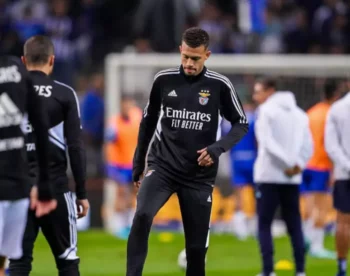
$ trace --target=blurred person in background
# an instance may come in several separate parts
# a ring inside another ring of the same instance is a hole
[[[349,121],[350,115],[350,93],[348,92],[344,97],[333,104],[328,113],[325,132],[325,148],[330,157],[333,162],[334,168],[334,177],[335,181],[333,193],[333,202],[334,206],[337,211],[336,232],[336,240],[335,238],[338,262],[338,271],[337,276],[345,276],[347,269],[347,260],[350,244],[350,161],[350,125]]]
[[[50,2],[50,12],[48,16],[45,21],[45,30],[47,35],[49,35],[53,42],[55,49],[55,67],[53,72],[54,76],[59,76],[60,80],[69,85],[72,85],[73,81],[74,71],[74,60],[76,52],[75,49],[75,45],[72,39],[73,27],[74,27],[72,18],[69,15],[70,8],[68,0],[54,0]]]
[[[231,166],[231,173],[232,175],[231,182],[235,189],[236,197],[236,211],[233,216],[232,222],[235,235],[240,239],[244,240],[250,236],[250,235],[255,236],[256,233],[255,228],[255,199],[253,183],[253,168],[257,153],[257,148],[254,129],[255,123],[255,107],[253,103],[247,102],[242,105],[249,123],[249,129],[247,133],[237,145],[230,150]],[[223,125],[223,129],[226,134],[230,130],[226,120]]]
[[[307,243],[310,243],[310,255],[319,258],[326,258],[335,259],[335,253],[324,248],[324,239],[327,214],[329,210],[328,198],[329,196],[330,186],[332,167],[332,163],[326,152],[324,143],[325,125],[328,112],[331,106],[342,94],[340,83],[335,80],[329,79],[324,86],[324,100],[309,109],[307,112],[309,118],[310,128],[313,139],[314,150],[312,158],[308,162],[306,169],[303,173],[303,181],[301,187],[302,198],[304,196],[306,210],[304,218],[304,233]]]
[[[274,253],[271,226],[277,207],[281,205],[282,216],[287,226],[288,233],[291,239],[296,267],[296,276],[305,276],[305,250],[299,204],[299,185],[301,181],[301,172],[312,155],[313,145],[307,115],[297,106],[294,94],[288,91],[277,91],[275,80],[266,78],[255,82],[254,93],[261,101],[255,125],[256,136],[258,145],[258,153],[254,168],[254,181],[256,185],[257,208],[258,212],[258,234],[263,266],[262,276],[274,276],[273,255]]]
[[[96,72],[91,75],[90,80],[91,80],[89,89],[83,98],[81,104],[81,117],[83,128],[84,139],[87,145],[87,154],[88,164],[92,164],[93,167],[89,170],[92,174],[97,175],[102,175],[103,168],[102,161],[101,149],[103,144],[104,136],[104,112],[105,105],[103,97],[104,95],[104,78],[103,74],[99,72]]]
[[[45,33],[45,29],[44,22],[35,18],[33,14],[33,8],[30,3],[26,3],[28,4],[24,6],[24,8],[22,12],[22,16],[12,22],[11,26],[13,30],[17,32],[19,36],[22,43],[23,43],[29,38],[35,35],[41,35]]]
[[[140,122],[142,117],[142,113],[141,109],[137,107],[134,100],[127,96],[123,96],[121,103],[121,113],[109,118],[109,122],[106,128],[105,135],[106,175],[109,180],[114,182],[117,185],[116,194],[114,219],[115,235],[119,238],[124,239],[128,238],[134,213],[133,203],[135,192],[132,182],[132,165],[133,157],[137,144],[137,140]]]

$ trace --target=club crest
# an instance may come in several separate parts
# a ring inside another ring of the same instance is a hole
[[[200,90],[202,91],[198,94],[200,95],[199,99],[199,103],[202,105],[206,105],[208,103],[210,94],[209,90]]]

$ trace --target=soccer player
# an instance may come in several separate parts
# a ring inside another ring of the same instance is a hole
[[[334,80],[329,80],[325,82],[324,91],[324,95],[325,99],[308,110],[308,114],[314,147],[314,152],[312,157],[308,163],[306,169],[303,174],[303,181],[301,187],[301,191],[305,198],[306,206],[306,218],[304,232],[307,242],[310,242],[310,255],[319,258],[325,258],[336,259],[335,253],[324,248],[324,238],[327,215],[329,210],[329,204],[327,204],[329,195],[330,173],[331,175],[332,164],[325,150],[324,141],[325,126],[327,115],[331,105],[340,97],[342,92],[339,84]]]
[[[337,211],[336,232],[336,246],[338,261],[338,271],[337,276],[345,276],[347,269],[347,257],[350,245],[350,162],[350,125],[349,121],[350,115],[350,91],[341,99],[334,103],[331,107],[327,117],[325,133],[325,148],[330,157],[333,162],[334,168],[334,177],[335,181],[333,195],[333,200],[334,206]]]
[[[53,253],[60,276],[79,276],[77,249],[77,237],[76,218],[86,216],[89,206],[85,189],[86,168],[85,151],[82,143],[79,104],[74,90],[65,84],[52,80],[49,76],[53,69],[54,63],[54,46],[47,36],[33,36],[27,40],[24,46],[24,55],[22,59],[32,77],[35,90],[46,106],[45,115],[49,121],[49,169],[55,190],[55,197],[58,204],[56,210],[48,215],[37,219],[30,210],[23,240],[23,257],[18,260],[11,259],[9,269],[12,276],[19,276],[29,275],[31,268],[32,256],[34,244],[40,228],[49,244]],[[33,142],[40,133],[29,121],[27,127],[27,154],[29,162],[31,182],[35,185],[37,178],[37,167],[36,148]],[[76,185],[76,192],[77,198],[76,202],[68,187],[66,150],[69,155],[70,163]],[[32,190],[32,194],[36,193],[35,186]]]
[[[114,220],[115,226],[115,235],[122,239],[127,239],[129,234],[134,213],[133,204],[134,195],[132,181],[132,162],[137,143],[139,127],[142,116],[142,112],[135,104],[134,100],[130,97],[124,96],[121,102],[121,113],[110,118],[106,131],[106,162],[107,160],[106,172],[108,179],[116,183],[117,187],[116,191],[115,212]]]
[[[235,234],[239,239],[244,240],[250,235],[256,235],[255,226],[255,199],[253,183],[253,168],[257,152],[257,148],[254,129],[255,113],[255,106],[251,103],[247,102],[242,105],[249,123],[249,129],[247,134],[243,138],[230,152],[232,172],[232,185],[234,186],[236,195],[236,211],[232,219]],[[226,128],[226,119],[222,128]]]
[[[263,99],[264,103],[260,105],[255,126],[258,148],[258,153],[254,168],[254,181],[257,187],[258,235],[263,266],[262,276],[270,276],[275,275],[273,271],[273,246],[271,230],[271,226],[277,207],[281,205],[282,216],[287,226],[288,233],[292,243],[296,265],[296,276],[304,276],[305,264],[305,251],[299,206],[299,185],[301,181],[301,171],[306,165],[312,154],[313,145],[307,115],[298,107],[293,93],[288,91],[276,92],[276,82],[270,78],[256,81],[254,94],[260,94],[259,98]]]
[[[187,276],[205,276],[205,258],[209,242],[209,227],[212,202],[212,193],[218,168],[218,158],[224,152],[230,149],[241,140],[248,130],[248,124],[241,103],[231,82],[224,76],[208,69],[203,65],[211,53],[208,48],[209,44],[209,36],[207,32],[199,28],[190,28],[183,33],[180,49],[182,63],[180,67],[164,70],[155,75],[152,90],[141,122],[137,147],[134,158],[133,169],[133,182],[140,187],[137,198],[137,207],[128,241],[127,258],[127,276],[141,276],[147,253],[148,238],[154,216],[174,192],[178,194],[186,240],[187,270]],[[219,140],[221,115],[231,122],[232,128],[227,135]],[[148,168],[141,184],[141,180],[145,167],[145,161],[147,150],[154,133],[155,135],[148,157]]]
[[[22,240],[27,218],[27,212],[29,204],[29,200],[30,188],[28,174],[28,165],[25,156],[25,135],[22,127],[27,113],[33,125],[39,132],[36,138],[36,143],[38,158],[38,164],[39,176],[37,184],[39,194],[32,198],[31,205],[31,209],[36,209],[34,215],[40,217],[48,213],[55,208],[57,203],[53,198],[52,188],[49,184],[48,163],[48,123],[44,115],[42,103],[39,97],[35,94],[31,80],[26,70],[18,58],[2,56],[0,58],[0,185],[1,189],[0,198],[0,275],[4,275],[4,267],[6,257],[16,259],[21,258],[22,254]]]

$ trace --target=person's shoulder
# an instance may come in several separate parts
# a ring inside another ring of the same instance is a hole
[[[62,82],[55,80],[52,81],[52,82],[55,87],[59,92],[60,93],[65,95],[66,96],[72,96],[76,97],[76,93],[74,89],[70,86]]]
[[[212,70],[207,69],[204,75],[206,77],[214,82],[218,82],[225,85],[230,87],[232,88],[233,86],[231,82],[228,77],[222,74]]]
[[[154,77],[154,81],[159,81],[167,78],[171,76],[176,76],[180,74],[180,67],[173,67],[175,68],[170,68],[162,70],[157,72]]]
[[[17,56],[8,55],[6,56],[2,56],[0,59],[1,63],[6,63],[4,62],[9,63],[15,65],[21,65],[21,66],[23,65],[20,59],[21,58],[15,57]]]
[[[345,108],[343,107],[349,108],[350,104],[350,92],[347,93],[349,94],[347,94],[343,97],[334,102],[330,108],[330,111],[336,112],[340,108]]]
[[[56,80],[53,80],[53,84],[57,90],[57,94],[63,102],[68,103],[76,104],[79,112],[80,112],[79,101],[76,91],[70,86],[66,84]]]
[[[15,56],[8,55],[6,56],[1,56],[0,59],[0,67],[9,67],[16,66],[21,73],[23,73],[27,74],[27,69],[26,71],[25,67],[19,58]]]
[[[307,112],[306,112],[301,108],[297,106],[296,110],[300,119],[306,122],[309,122],[309,117]]]
[[[268,114],[275,109],[270,107],[273,105],[268,101],[266,101],[260,105],[258,109],[258,114]]]

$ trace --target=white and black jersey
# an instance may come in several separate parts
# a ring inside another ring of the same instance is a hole
[[[213,185],[218,169],[218,162],[208,168],[199,166],[197,160],[199,156],[197,151],[207,147],[207,151],[216,162],[221,154],[228,150],[241,140],[248,130],[248,122],[237,94],[232,84],[228,78],[206,68],[197,76],[187,76],[184,72],[182,66],[178,68],[170,69],[159,72],[155,77],[148,104],[145,109],[139,132],[138,143],[134,158],[133,171],[134,181],[137,181],[145,166],[145,158],[151,138],[155,134],[154,140],[148,156],[148,166],[151,168],[155,167],[163,172],[186,182]],[[227,136],[220,138],[220,126],[222,116],[233,125]]]
[[[49,122],[49,168],[50,174],[56,193],[64,193],[69,191],[68,185],[67,168],[67,151],[69,155],[70,163],[76,185],[76,194],[79,199],[86,199],[85,183],[86,179],[86,163],[85,150],[83,145],[79,103],[75,91],[69,86],[58,81],[53,80],[43,72],[39,71],[30,71],[36,93],[40,96],[45,106],[45,112]],[[29,161],[31,178],[35,183],[38,173],[38,169],[34,142],[38,132],[32,127],[31,122],[27,126],[27,139],[26,144]]]
[[[43,108],[40,97],[38,97],[33,88],[33,84],[27,71],[19,59],[14,57],[0,57],[0,190],[0,200],[15,200],[28,197],[30,189],[28,173],[28,165],[26,153],[24,125],[28,114],[28,116],[34,128],[38,130],[38,134],[36,138],[36,143],[38,158],[38,165],[40,172],[38,184],[39,192],[39,199],[45,200],[52,199],[52,193],[51,188],[48,182],[49,177],[48,172],[48,126],[47,117],[43,115]]]

